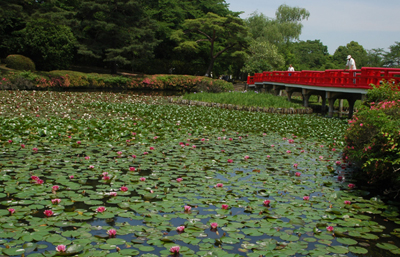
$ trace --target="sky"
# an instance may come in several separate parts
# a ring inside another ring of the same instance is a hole
[[[333,54],[339,46],[345,46],[352,41],[356,41],[367,50],[382,48],[387,52],[389,46],[394,45],[396,41],[400,42],[400,0],[281,0],[225,0],[229,5],[229,9],[233,11],[241,11],[245,12],[239,16],[242,18],[246,18],[256,11],[265,15],[271,18],[275,18],[275,12],[282,3],[292,7],[299,7],[307,9],[310,13],[310,17],[306,20],[302,21],[303,27],[300,40],[314,40],[319,39],[323,44],[327,46],[330,54]]]

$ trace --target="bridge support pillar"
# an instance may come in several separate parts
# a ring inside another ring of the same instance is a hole
[[[357,97],[351,97],[347,99],[349,104],[349,111],[348,118],[351,119],[353,115],[354,111],[354,106],[355,102],[357,99]]]
[[[328,113],[328,117],[333,117],[334,109],[334,102],[338,99],[341,94],[342,93],[326,92],[326,96],[325,97],[328,101],[328,107],[329,105]]]
[[[282,86],[277,85],[273,85],[272,89],[273,95],[277,96],[281,94],[280,93],[283,88]]]

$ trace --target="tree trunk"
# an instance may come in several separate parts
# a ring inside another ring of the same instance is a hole
[[[208,68],[205,75],[207,77],[211,77],[211,75],[210,75],[212,71],[215,59],[216,58],[211,58]]]

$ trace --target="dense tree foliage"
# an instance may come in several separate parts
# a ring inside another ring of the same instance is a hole
[[[216,14],[210,12],[203,17],[195,19],[187,19],[183,25],[184,29],[178,30],[171,37],[180,43],[175,50],[195,52],[202,47],[199,45],[206,42],[209,54],[209,62],[208,67],[205,73],[205,76],[210,76],[216,59],[222,55],[223,53],[230,52],[234,55],[242,54],[240,51],[246,44],[247,29],[244,25],[243,20],[237,17],[230,16],[222,17]]]
[[[256,72],[262,70],[284,69],[285,62],[283,61],[288,54],[287,49],[291,42],[298,39],[301,33],[302,26],[301,21],[308,18],[310,14],[306,9],[297,7],[290,7],[286,5],[281,5],[275,13],[275,19],[268,18],[264,14],[255,12],[245,21],[251,35],[248,40],[250,46],[243,69],[242,70],[246,72]],[[266,59],[259,60],[258,56],[262,56]]]
[[[136,72],[150,73],[209,74],[213,71],[214,75],[229,74],[244,78],[243,73],[260,72],[266,70],[286,70],[289,64],[293,64],[296,70],[344,69],[347,55],[352,55],[356,61],[357,67],[370,66],[400,67],[400,41],[390,46],[388,53],[382,49],[365,50],[359,43],[353,41],[344,46],[339,46],[333,55],[328,54],[325,45],[318,40],[298,41],[302,28],[302,21],[308,18],[310,14],[306,9],[283,4],[275,11],[275,17],[270,18],[261,13],[254,13],[245,20],[239,18],[240,12],[229,11],[229,5],[223,0],[112,0],[1,0],[0,5],[0,59],[4,59],[11,54],[22,54],[32,59],[39,70],[60,69],[68,68],[71,64],[88,66],[107,67],[116,72],[118,67]]]

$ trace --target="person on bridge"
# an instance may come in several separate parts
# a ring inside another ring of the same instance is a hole
[[[348,67],[349,70],[356,70],[356,65],[355,60],[350,56],[352,55],[348,55],[347,58],[346,68]]]
[[[290,64],[288,70],[289,71],[295,71],[294,66],[293,68],[292,64]]]

